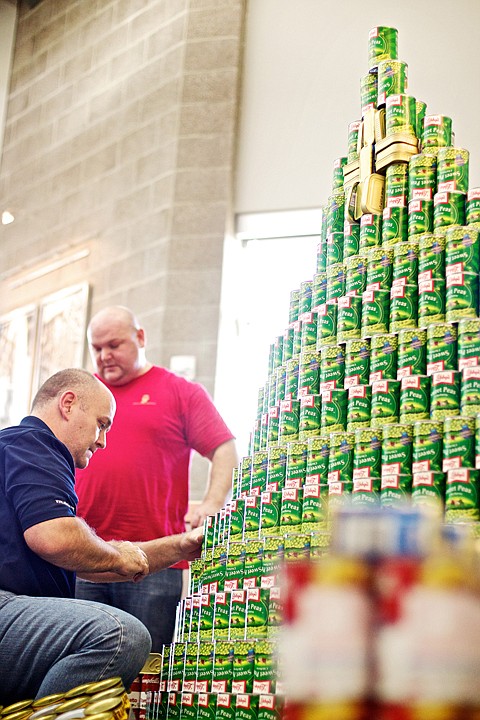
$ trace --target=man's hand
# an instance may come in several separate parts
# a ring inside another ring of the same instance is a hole
[[[182,558],[189,561],[196,559],[200,556],[204,537],[203,530],[202,528],[197,528],[187,532],[180,536],[180,547],[182,554]]]
[[[128,541],[110,541],[109,544],[115,547],[119,554],[119,560],[111,570],[122,576],[127,580],[128,579],[138,582],[144,577],[149,574],[149,565],[147,557],[144,551],[136,545]]]
[[[208,501],[204,501],[196,506],[192,506],[190,510],[184,518],[186,525],[193,529],[202,527],[206,517],[210,515],[214,515],[224,506],[217,503]]]

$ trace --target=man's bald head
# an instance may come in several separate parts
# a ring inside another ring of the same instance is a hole
[[[91,357],[99,376],[107,383],[112,386],[119,386],[127,384],[146,372],[151,368],[151,364],[147,362],[145,352],[146,338],[144,330],[131,310],[123,306],[110,306],[96,313],[92,318],[89,324],[87,333]]]
[[[116,407],[115,399],[109,389],[89,372],[81,369],[70,368],[58,372],[49,378],[41,387],[34,398],[31,414],[44,422],[58,439],[66,445],[72,456],[76,467],[85,468],[96,449],[106,447],[106,434],[113,421]]]

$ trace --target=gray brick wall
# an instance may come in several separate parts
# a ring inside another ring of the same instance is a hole
[[[197,357],[197,378],[213,393],[214,387],[223,245],[226,230],[231,225],[231,198],[245,9],[243,0],[43,0],[33,10],[21,2],[8,102],[0,181],[2,205],[15,211],[15,223],[0,228],[0,315],[71,284],[87,281],[91,284],[91,312],[113,302],[132,306],[148,331],[150,360],[168,366],[171,354],[191,354]],[[65,257],[82,247],[89,249],[89,256],[40,279],[18,284],[25,273],[54,258]]]

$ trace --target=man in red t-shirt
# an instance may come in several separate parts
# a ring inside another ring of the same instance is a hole
[[[103,539],[144,541],[184,532],[186,520],[194,528],[200,526],[207,515],[215,514],[225,503],[231,490],[232,472],[238,461],[234,439],[204,388],[148,361],[145,352],[145,332],[129,309],[116,306],[102,310],[93,317],[88,328],[89,347],[98,376],[112,392],[117,404],[116,421],[109,435],[107,448],[87,469],[77,472],[75,488],[79,499],[78,512]],[[179,563],[172,568],[149,576],[140,584],[102,584],[77,581],[76,597],[103,602],[127,611],[142,620],[152,634],[152,652],[158,652],[162,645],[172,641],[177,605],[181,597],[183,564]],[[189,468],[192,449],[211,461],[208,486],[202,502],[188,515]]]

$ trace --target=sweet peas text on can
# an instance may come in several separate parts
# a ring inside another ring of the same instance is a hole
[[[378,427],[387,424],[398,423],[399,419],[399,407],[400,381],[394,380],[379,380],[372,384],[371,422],[372,427]]]
[[[412,473],[420,472],[442,471],[443,451],[443,421],[429,420],[422,420],[414,423],[413,428],[413,452]]]
[[[429,325],[427,332],[427,339],[426,352],[427,364],[426,371],[427,375],[446,370],[457,370],[457,330],[456,326],[450,323],[441,323],[436,325]]]
[[[372,337],[370,343],[370,368],[369,383],[371,384],[377,380],[386,379],[397,379],[398,345],[398,335],[390,334],[377,336]]]
[[[423,147],[427,147],[431,146],[436,147],[441,147],[450,146],[452,138],[452,122],[451,118],[443,115],[425,115],[423,126],[422,145]]]
[[[398,57],[398,29],[385,26],[376,26],[371,29],[369,33],[368,44],[368,59],[370,73],[378,69],[378,65],[382,60],[395,59]]]
[[[424,419],[429,419],[430,415],[430,377],[426,375],[410,375],[402,378],[401,382],[400,399],[400,422],[413,422]]]
[[[445,472],[462,467],[474,467],[475,463],[475,417],[455,416],[453,417],[445,417],[444,422],[443,457],[442,470]]]
[[[438,192],[447,191],[455,191],[463,193],[468,193],[469,165],[469,151],[462,148],[454,147],[441,147],[438,152],[437,163],[437,176]]]
[[[381,454],[381,475],[402,474],[406,474],[411,473],[413,432],[411,423],[396,423],[384,426]]]
[[[390,95],[386,98],[386,136],[396,133],[405,133],[416,137],[416,101],[413,96],[402,93]]]
[[[462,371],[461,384],[461,412],[463,416],[475,417],[480,411],[480,365],[469,367],[464,367]]]
[[[397,379],[401,379],[407,376],[416,375],[423,375],[426,371],[426,349],[427,335],[425,330],[400,330],[398,334],[398,358]]]
[[[347,415],[347,431],[354,431],[358,428],[366,428],[370,426],[371,414],[371,403],[372,389],[370,385],[353,385],[348,388]]]
[[[450,416],[458,414],[460,409],[460,373],[457,371],[441,371],[432,374],[431,380],[430,414],[432,420],[442,420]]]

